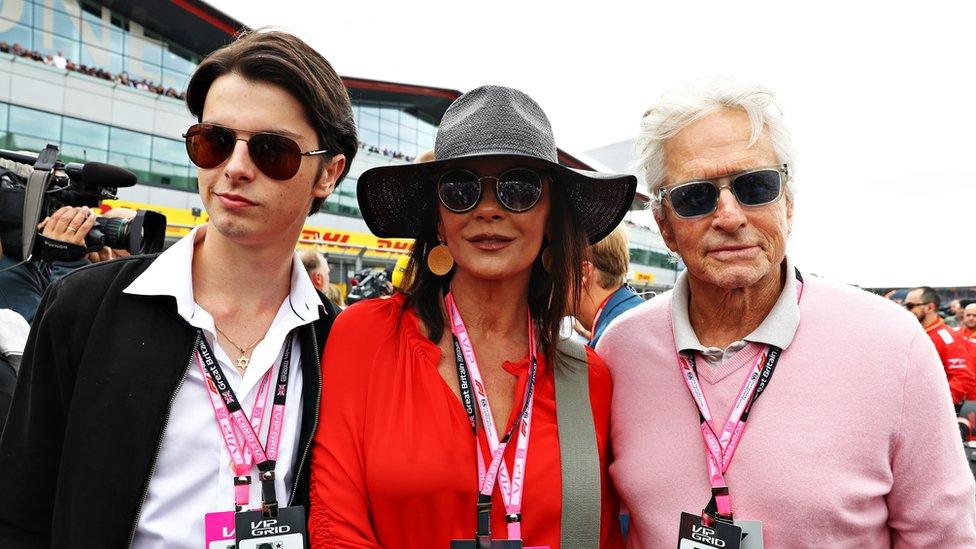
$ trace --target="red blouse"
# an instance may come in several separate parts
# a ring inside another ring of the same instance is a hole
[[[319,427],[314,439],[311,480],[310,537],[313,548],[352,547],[384,547],[394,549],[447,549],[451,539],[473,539],[476,526],[477,461],[470,423],[460,400],[437,372],[441,349],[420,332],[418,320],[411,309],[402,314],[403,296],[371,300],[354,305],[335,319],[323,358],[324,382]],[[561,479],[553,375],[541,352],[524,488],[522,533],[525,546],[560,548]],[[605,363],[588,348],[590,398],[603,473],[602,490],[601,548],[622,547],[618,516],[618,500],[608,476],[611,379]],[[503,365],[517,379],[516,400],[506,431],[518,413],[528,377],[528,356],[517,362]],[[507,533],[502,499],[496,486],[492,511],[492,534],[503,540]],[[491,455],[479,425],[479,439],[486,456]],[[510,445],[505,457],[510,471],[515,445]]]

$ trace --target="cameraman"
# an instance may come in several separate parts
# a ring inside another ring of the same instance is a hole
[[[31,323],[41,298],[48,285],[74,270],[87,264],[129,255],[125,250],[116,250],[106,247],[73,261],[31,261],[7,271],[0,272],[0,308],[12,309]],[[96,211],[86,207],[75,207],[65,206],[56,211],[37,226],[42,235],[50,239],[85,246],[85,238],[94,226],[97,218]],[[136,214],[132,209],[118,208],[106,212],[103,217],[119,217],[131,219]],[[18,262],[16,258],[4,255],[0,260],[0,269],[16,266]]]
[[[0,308],[9,308],[23,316],[28,322],[32,322],[37,307],[44,292],[50,283],[76,268],[88,264],[84,258],[70,262],[55,262],[31,261],[12,269],[0,272]],[[63,207],[39,224],[38,228],[45,237],[60,241],[83,245],[85,237],[95,223],[95,214],[88,207]],[[0,269],[11,267],[17,265],[18,259],[4,254],[0,261]]]

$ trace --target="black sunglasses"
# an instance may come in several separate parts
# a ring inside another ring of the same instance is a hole
[[[782,194],[783,184],[789,176],[788,166],[784,164],[780,166],[759,168],[716,179],[691,181],[660,189],[657,200],[668,199],[675,214],[683,218],[693,218],[708,215],[716,210],[721,190],[728,187],[740,205],[748,207],[759,207],[775,202]],[[718,182],[728,179],[728,184],[719,186]]]
[[[185,140],[187,152],[191,161],[200,168],[208,169],[217,167],[227,160],[232,154],[237,141],[246,141],[248,149],[248,153],[255,166],[264,174],[275,180],[286,180],[295,176],[300,169],[302,157],[326,154],[328,150],[317,150],[302,152],[298,143],[293,139],[276,134],[260,132],[254,133],[247,139],[238,138],[237,134],[246,132],[212,124],[197,123],[191,126],[183,136]]]
[[[906,309],[911,310],[915,308],[915,307],[927,305],[927,304],[931,302],[913,303],[909,302],[906,302],[903,304]]]
[[[440,202],[446,208],[455,213],[464,213],[474,208],[481,199],[483,191],[483,180],[495,180],[495,195],[500,205],[511,212],[519,213],[527,211],[537,204],[542,195],[542,176],[531,168],[514,168],[505,171],[497,176],[479,176],[471,171],[463,169],[455,169],[443,173],[438,180],[437,191]]]

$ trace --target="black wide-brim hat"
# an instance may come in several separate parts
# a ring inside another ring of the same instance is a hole
[[[512,160],[518,167],[536,167],[552,176],[554,184],[564,188],[576,218],[585,230],[591,244],[603,239],[621,222],[634,200],[638,180],[633,176],[572,169],[559,164],[551,125],[538,104],[521,91],[499,86],[483,86],[462,95],[448,107],[438,128],[435,146],[435,161],[373,168],[360,175],[357,188],[358,200],[364,221],[376,236],[384,238],[417,238],[430,209],[435,206],[434,190],[436,177],[448,168],[463,167],[465,159],[498,157]]]

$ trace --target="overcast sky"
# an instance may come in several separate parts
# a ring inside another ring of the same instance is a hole
[[[798,194],[790,253],[803,270],[863,286],[976,285],[976,23],[975,2],[622,2],[614,0],[581,3],[496,0],[489,2],[330,2],[210,0],[213,5],[249,26],[276,25],[298,33],[324,54],[342,75],[467,90],[487,82],[521,88],[539,102],[552,121],[558,145],[573,154],[634,137],[641,114],[658,96],[678,83],[723,73],[762,83],[777,92],[799,156],[795,170]]]

